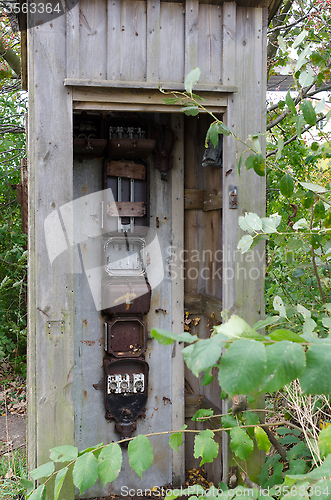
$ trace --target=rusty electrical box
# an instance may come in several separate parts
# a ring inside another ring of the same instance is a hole
[[[101,279],[101,302],[104,319],[104,395],[106,412],[104,417],[116,420],[115,429],[124,437],[129,437],[136,428],[136,421],[139,416],[143,416],[148,394],[148,377],[149,367],[145,359],[145,353],[147,346],[147,327],[143,317],[149,312],[151,301],[151,288],[147,275],[146,237],[149,227],[149,159],[153,153],[155,167],[160,171],[162,179],[166,180],[166,173],[172,166],[172,158],[171,154],[175,136],[170,128],[142,120],[133,114],[128,116],[82,112],[74,117],[74,153],[77,158],[103,157],[103,186],[102,217],[103,243],[102,247],[103,273]]]

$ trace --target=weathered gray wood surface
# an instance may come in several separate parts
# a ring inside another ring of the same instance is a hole
[[[63,16],[28,31],[29,73],[28,159],[29,167],[29,207],[28,332],[28,447],[29,469],[49,461],[49,449],[55,446],[74,443],[74,424],[72,392],[74,358],[73,351],[74,342],[73,331],[74,298],[73,289],[73,261],[60,223],[59,208],[72,200],[73,181],[72,162],[72,93],[62,85],[65,74],[65,17]],[[65,485],[62,498],[74,498],[73,487]],[[52,264],[49,255],[54,257]]]

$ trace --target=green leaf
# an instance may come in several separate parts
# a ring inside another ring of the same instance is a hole
[[[198,340],[198,338],[196,335],[192,335],[187,332],[184,332],[180,334],[176,334],[162,329],[151,329],[151,338],[155,338],[159,343],[163,345],[167,345],[171,344],[175,341],[181,342],[192,343]]]
[[[311,102],[309,100],[305,100],[300,103],[300,108],[302,111],[305,120],[307,124],[312,125],[312,126],[316,124],[316,114]]]
[[[199,409],[194,415],[192,418],[192,421],[198,421],[198,419],[205,417],[211,417],[214,413],[215,412],[211,409]]]
[[[279,442],[282,444],[295,444],[300,442],[300,439],[299,441],[298,437],[291,435],[293,434],[289,434],[283,437],[284,438],[279,439]]]
[[[252,328],[250,325],[237,315],[232,315],[230,319],[225,323],[214,327],[214,331],[218,334],[226,335],[228,339],[250,338],[249,339],[264,341],[265,337]]]
[[[213,376],[211,372],[211,368],[205,371],[202,382],[202,386],[204,386],[208,385],[212,382],[213,378]]]
[[[288,91],[285,100],[285,102],[288,107],[290,111],[293,115],[296,115],[297,113],[296,109],[295,104],[290,94],[290,91]]]
[[[228,136],[231,135],[232,132],[231,131],[222,121],[218,121],[217,123],[218,133],[224,135],[224,136]]]
[[[48,477],[53,473],[55,469],[55,465],[53,461],[52,461],[41,465],[30,472],[30,476],[35,480],[46,477]]]
[[[57,500],[59,496],[65,477],[68,471],[68,469],[69,468],[65,467],[64,468],[58,471],[55,477],[54,496],[54,500]]]
[[[285,341],[281,341],[266,347],[267,362],[266,373],[260,389],[261,392],[275,392],[300,376],[303,372],[305,368],[305,354],[302,346],[294,342]]]
[[[223,415],[221,418],[222,426],[223,428],[227,428],[238,427],[238,423],[235,417],[228,413],[228,414]],[[229,431],[225,431],[228,433],[229,435]]]
[[[304,474],[307,470],[307,465],[305,460],[301,459],[297,459],[295,460],[290,460],[289,465],[289,469],[286,475],[289,474]]]
[[[120,447],[117,443],[111,443],[103,448],[98,458],[98,475],[102,482],[104,487],[108,483],[114,481],[118,476],[122,466],[122,451]]]
[[[85,490],[89,488],[94,485],[98,478],[98,462],[96,458],[92,452],[88,452],[77,458],[77,459],[74,465],[73,474],[73,482],[76,487],[80,489],[80,494]]]
[[[253,166],[255,155],[251,155],[247,157],[245,161],[245,165],[247,170],[251,169],[252,167],[253,169]]]
[[[303,115],[297,115],[295,121],[296,132],[299,139],[300,138],[301,138],[302,127],[303,121]]]
[[[263,320],[259,320],[253,327],[256,331],[257,330],[264,328],[269,325],[274,324],[278,322],[280,318],[280,316],[270,316]]]
[[[170,435],[169,444],[171,448],[178,452],[178,447],[182,445],[183,441],[183,432],[178,432],[180,433],[174,433]],[[182,430],[185,430],[187,427],[186,423],[182,428]]]
[[[218,143],[219,132],[218,131],[217,122],[213,122],[210,126],[207,132],[207,140],[209,139],[212,143],[214,147],[216,147]]]
[[[312,191],[308,191],[303,197],[301,201],[303,208],[310,208],[314,202],[314,194]]]
[[[286,310],[282,299],[280,296],[276,295],[274,298],[273,302],[273,306],[275,311],[279,312],[280,316],[283,317],[287,317],[286,314]]]
[[[265,176],[265,160],[262,154],[260,153],[256,155],[253,161],[253,168],[256,174],[260,176]]]
[[[194,458],[198,458],[201,457],[202,459],[199,465],[200,467],[205,463],[209,463],[213,461],[217,457],[219,449],[219,444],[215,442],[213,438],[215,433],[209,429],[205,429],[195,436],[194,445]]]
[[[317,482],[313,485],[312,491],[311,500],[329,500],[331,495],[331,483],[330,479],[322,479]]]
[[[304,276],[305,272],[302,268],[295,268],[293,271],[292,276],[295,278],[299,278],[303,276]]]
[[[68,445],[62,445],[64,446],[59,446],[54,448],[50,450],[50,458],[55,462],[68,462],[73,460],[77,458],[78,454],[78,448]]]
[[[331,425],[328,425],[327,427],[322,430],[321,431],[318,438],[318,446],[320,450],[322,455],[325,456],[329,455],[331,452]]]
[[[236,248],[240,250],[242,254],[246,253],[250,248],[254,240],[254,239],[252,236],[248,235],[244,235],[239,241]]]
[[[266,356],[265,347],[262,343],[247,339],[239,340],[231,344],[227,350],[222,356],[219,369],[219,382],[221,387],[231,396],[235,394],[246,394],[255,390],[261,382],[264,376],[266,365]]]
[[[197,116],[199,113],[199,107],[197,106],[186,106],[182,108],[181,107],[180,111],[185,113],[185,115],[190,116]]]
[[[281,341],[285,340],[293,342],[302,343],[306,341],[299,335],[294,332],[291,331],[286,329],[277,329],[270,333],[268,336],[271,340],[277,341]]]
[[[289,199],[292,195],[294,190],[294,183],[292,177],[288,174],[286,173],[282,178],[279,185],[281,194],[285,197]]]
[[[320,340],[315,343],[311,344],[306,354],[306,368],[300,378],[301,389],[307,394],[331,394],[331,365],[330,361],[331,351],[331,345]]]
[[[295,39],[292,45],[293,50],[294,49],[298,46],[299,46],[302,41],[307,37],[309,31],[303,30]]]
[[[300,456],[302,453],[305,447],[305,443],[302,441],[299,442],[301,443],[298,443],[291,448],[287,453],[286,456],[288,461]]]
[[[276,222],[275,218],[271,217],[267,218],[268,217],[263,217],[262,219],[261,217],[262,225],[262,229],[264,233],[271,234],[275,233],[277,231],[276,228]]]
[[[142,475],[145,470],[149,469],[153,461],[153,450],[150,442],[147,436],[139,435],[129,442],[128,448],[128,452],[129,462],[132,469],[142,478]]]
[[[308,68],[308,70],[301,73],[299,77],[299,82],[302,87],[307,87],[311,85],[314,81],[315,80],[315,76],[313,70],[310,68]]]
[[[22,477],[21,480],[22,485],[24,489],[26,492],[27,498],[30,494],[34,489],[34,481],[27,480],[26,478]]]
[[[259,423],[259,419],[257,414],[251,411],[246,411],[243,414],[243,418],[246,426],[247,425],[258,425]],[[252,428],[247,428],[246,431],[250,437],[254,438],[254,427],[250,427]]]
[[[185,79],[185,83],[184,84],[186,92],[190,93],[191,95],[194,85],[196,85],[199,80],[201,74],[201,70],[197,67],[196,67],[189,72]]]
[[[314,207],[314,218],[319,219],[320,219],[324,218],[325,214],[325,209],[324,204],[321,200],[317,202]]]
[[[311,191],[318,193],[324,193],[326,190],[327,189],[318,184],[305,182],[299,182],[300,185],[305,188]]]
[[[208,339],[200,340],[194,344],[186,347],[181,351],[186,364],[196,377],[198,377],[199,373],[208,369],[218,361],[222,353],[222,350],[228,338],[223,335],[216,335]]]
[[[275,158],[277,162],[281,157],[284,146],[284,141],[283,137],[280,137],[277,142],[277,150],[276,156]]]
[[[44,484],[42,484],[29,496],[29,500],[44,500],[46,497],[46,488]]]
[[[307,58],[309,57],[312,52],[310,43],[300,54],[297,60],[295,68],[295,73],[300,70],[301,67],[307,62]]]
[[[252,440],[242,428],[238,427],[235,427],[230,430],[230,438],[231,436],[230,446],[231,450],[235,453],[236,456],[243,460],[247,460],[248,455],[253,451],[254,445]]]
[[[254,429],[254,431],[255,437],[257,441],[258,448],[267,452],[268,453],[270,449],[271,445],[271,444],[266,433],[261,427],[257,426]]]

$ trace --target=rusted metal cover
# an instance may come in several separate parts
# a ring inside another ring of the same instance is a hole
[[[129,358],[142,356],[146,349],[146,337],[147,329],[146,324],[140,318],[130,317],[118,317],[112,321],[106,319],[105,324],[105,348],[106,352],[116,357],[127,357]]]

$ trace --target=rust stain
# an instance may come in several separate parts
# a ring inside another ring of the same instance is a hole
[[[42,308],[37,307],[37,311],[38,310],[43,313],[43,314],[49,318],[50,316],[45,312],[47,311],[40,309]]]
[[[87,392],[85,389],[83,393],[84,395],[84,399],[88,398],[87,397]]]
[[[151,413],[151,418],[153,418],[155,411],[159,410],[158,409],[158,407],[155,408],[154,406],[154,410],[152,414]]]
[[[99,338],[97,341],[101,347],[102,345],[103,347],[103,337]]]
[[[157,313],[162,312],[164,316],[165,315],[167,314],[167,311],[166,310],[161,308],[157,308],[156,310],[155,308],[155,313]]]
[[[83,195],[87,193],[88,189],[86,185],[83,185],[82,187],[82,191]]]
[[[82,322],[85,326],[86,328],[88,325],[87,319],[83,319]]]
[[[169,404],[171,405],[172,403],[171,399],[168,398],[164,396],[162,399],[163,399],[163,403],[164,405]]]
[[[95,341],[89,340],[83,340],[85,341],[80,341],[81,343],[89,346],[93,346],[95,343]]]

